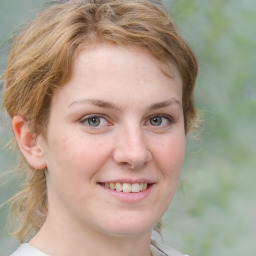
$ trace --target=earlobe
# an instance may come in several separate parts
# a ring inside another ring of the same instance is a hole
[[[12,123],[14,132],[20,149],[23,155],[27,161],[30,165],[32,167],[36,169],[42,169],[46,168],[46,166],[43,149],[38,140],[36,133],[31,130],[31,128],[28,123],[23,116],[19,115],[18,115],[13,118]]]

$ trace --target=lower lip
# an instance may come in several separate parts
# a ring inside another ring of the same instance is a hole
[[[101,185],[100,186],[107,192],[113,196],[117,198],[122,201],[134,203],[139,202],[144,200],[149,196],[152,191],[154,184],[150,184],[147,188],[147,189],[140,192],[133,193],[129,193],[121,192],[107,188]]]

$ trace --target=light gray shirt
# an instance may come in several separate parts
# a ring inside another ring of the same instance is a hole
[[[165,246],[161,245],[153,240],[150,246],[152,256],[187,256],[189,255],[184,255],[173,249]],[[12,254],[9,256],[50,256],[44,253],[32,246],[28,243],[23,243],[25,244],[21,244],[19,248]]]

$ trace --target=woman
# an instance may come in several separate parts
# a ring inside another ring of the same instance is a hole
[[[193,92],[197,71],[197,63],[194,55],[189,46],[179,35],[168,13],[158,1],[71,0],[56,2],[40,14],[26,27],[13,44],[5,74],[4,105],[12,120],[14,133],[22,156],[21,163],[26,171],[26,181],[23,189],[13,199],[11,211],[16,228],[13,235],[23,243],[13,255],[39,255],[127,255],[182,255],[175,250],[163,247],[151,240],[152,229],[159,221],[171,202],[178,184],[179,175],[185,152],[185,136],[192,127],[197,117],[193,101]]]

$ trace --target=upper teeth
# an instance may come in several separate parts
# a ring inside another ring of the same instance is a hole
[[[128,183],[104,183],[104,186],[113,190],[115,190],[121,192],[127,192],[125,193],[136,192],[134,193],[139,192],[145,190],[147,187],[147,183],[136,183],[132,184]]]

